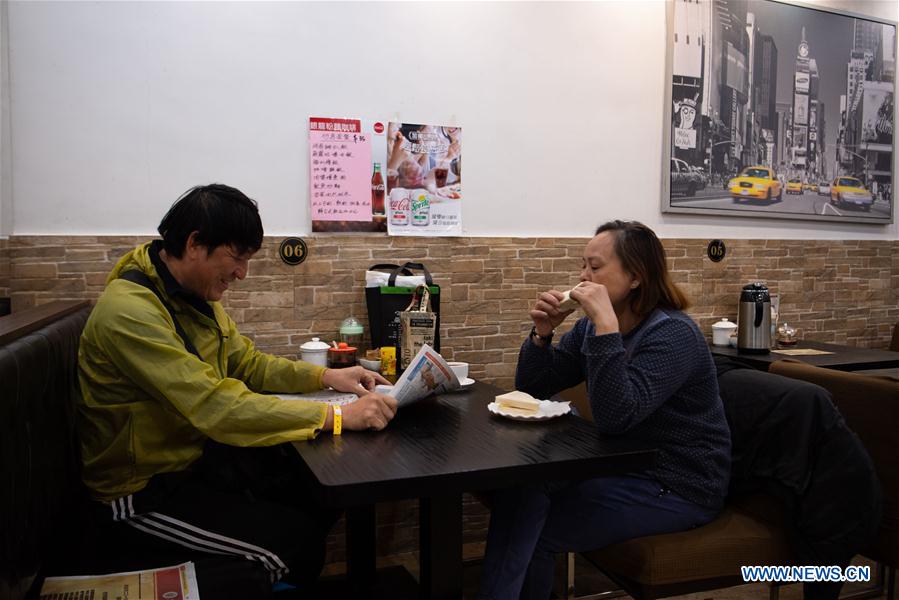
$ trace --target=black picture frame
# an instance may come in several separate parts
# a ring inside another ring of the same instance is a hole
[[[896,54],[897,22],[784,0],[669,0],[663,176],[662,212],[828,221],[888,225],[894,221]]]

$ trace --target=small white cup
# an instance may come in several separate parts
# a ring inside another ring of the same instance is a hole
[[[468,378],[469,368],[469,363],[465,362],[448,362],[448,364],[452,370],[456,375],[460,382]]]

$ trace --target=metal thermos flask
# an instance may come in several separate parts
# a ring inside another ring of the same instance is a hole
[[[760,282],[756,282],[743,287],[741,294],[738,313],[738,332],[737,347],[739,352],[754,354],[765,354],[769,352],[771,343],[771,306],[768,288]]]

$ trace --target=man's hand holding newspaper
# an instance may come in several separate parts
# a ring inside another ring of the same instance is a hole
[[[455,374],[440,354],[426,343],[421,348],[394,386],[376,385],[374,392],[395,398],[397,407],[405,406],[431,395],[460,389],[460,382]],[[280,398],[320,402],[342,405],[344,410],[344,427],[348,429],[355,428],[363,429],[368,428],[382,429],[393,418],[393,413],[378,415],[378,409],[382,412],[387,409],[382,402],[372,402],[358,403],[359,396],[353,393],[341,392],[329,389],[305,394],[293,394],[277,393]],[[352,420],[354,411],[359,411],[361,416],[375,422],[365,422],[361,427],[353,427],[353,423],[346,420],[348,416]]]
[[[424,344],[394,386],[377,386],[376,391],[395,397],[398,407],[410,404],[431,395],[459,389],[460,383],[455,374],[440,354],[428,345]]]

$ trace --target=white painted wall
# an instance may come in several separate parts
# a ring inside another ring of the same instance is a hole
[[[573,3],[33,2],[14,0],[8,4],[11,117],[11,213],[11,232],[15,234],[150,234],[174,198],[193,184],[220,181],[238,187],[259,201],[268,235],[309,233],[306,125],[309,115],[370,117],[461,125],[464,129],[465,183],[464,229],[471,236],[581,236],[608,218],[637,218],[654,227],[662,237],[897,239],[899,227],[660,214],[664,114],[665,4],[658,0]],[[828,0],[815,3],[896,20],[897,3]]]
[[[12,202],[11,169],[10,118],[9,103],[8,25],[8,3],[0,1],[0,239],[7,237],[12,230]]]

